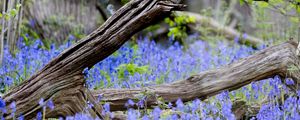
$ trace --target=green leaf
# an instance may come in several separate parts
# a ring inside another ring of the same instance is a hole
[[[266,2],[258,2],[258,6],[262,8],[266,8],[270,5]]]
[[[245,1],[243,0],[239,0],[241,6],[245,4]]]
[[[300,19],[300,18],[296,17],[290,17],[290,21],[294,23],[299,23]]]
[[[12,9],[10,12],[11,17],[12,16],[15,16],[17,14],[17,10],[16,9]]]
[[[284,14],[288,13],[282,8],[279,8],[280,12]]]
[[[4,14],[5,20],[9,20],[10,16],[8,14]]]
[[[195,23],[196,21],[196,17],[192,16],[190,18],[189,16],[188,23]]]
[[[17,4],[16,8],[18,12],[20,10],[21,4]]]
[[[148,65],[144,66],[137,66],[139,65],[128,63],[130,64],[122,64],[117,67],[118,74],[118,78],[121,80],[125,78],[125,76],[124,72],[127,71],[129,71],[127,72],[131,75],[134,75],[135,73],[144,74],[148,72],[149,67]]]

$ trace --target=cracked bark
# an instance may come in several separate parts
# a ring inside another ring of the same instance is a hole
[[[112,16],[99,28],[89,35],[81,40],[77,43],[63,52],[51,61],[42,69],[30,78],[18,86],[15,87],[6,93],[3,97],[7,106],[7,112],[4,117],[7,119],[13,119],[10,115],[12,111],[9,106],[14,100],[16,103],[17,109],[15,113],[16,117],[20,116],[21,114],[27,119],[31,119],[35,117],[37,112],[41,111],[41,108],[37,102],[43,97],[46,101],[52,99],[55,105],[54,111],[46,110],[46,118],[53,117],[64,117],[68,115],[73,115],[78,112],[83,112],[87,106],[86,103],[88,101],[94,104],[93,108],[86,111],[92,115],[102,118],[101,113],[102,109],[101,105],[96,105],[94,98],[87,88],[84,87],[84,78],[82,72],[85,68],[89,68],[98,62],[106,58],[107,57],[119,48],[133,35],[137,32],[158,21],[170,15],[172,10],[178,10],[184,7],[184,5],[178,4],[169,0],[133,0],[121,8]]]

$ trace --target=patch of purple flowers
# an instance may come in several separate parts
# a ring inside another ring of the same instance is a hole
[[[91,68],[83,71],[86,81],[86,85],[91,89],[114,88],[135,88],[173,82],[177,80],[184,79],[193,74],[210,69],[217,68],[240,59],[248,56],[256,51],[249,47],[220,41],[215,45],[211,45],[203,40],[196,41],[190,45],[185,49],[177,43],[168,47],[162,46],[146,38],[140,38],[136,44],[127,43],[112,55]],[[289,79],[282,80],[279,76],[275,76],[269,79],[251,83],[251,84],[240,89],[232,92],[225,91],[205,101],[197,99],[184,103],[180,98],[174,103],[165,104],[166,107],[156,106],[153,110],[146,113],[132,108],[131,107],[135,105],[143,109],[145,104],[143,98],[136,103],[129,99],[125,107],[128,107],[127,115],[127,119],[131,120],[140,119],[144,120],[155,119],[177,120],[204,119],[213,119],[220,120],[224,119],[233,120],[235,117],[232,111],[232,100],[236,98],[240,98],[246,101],[250,105],[265,98],[276,102],[272,102],[262,105],[260,110],[255,119],[265,120],[268,119],[295,119],[300,118],[299,113],[300,109],[300,101],[297,97],[290,96],[282,101],[282,104],[275,100],[283,94],[288,93],[287,88],[284,84],[291,85],[295,84],[293,80]],[[42,42],[38,39],[32,46],[27,46],[23,43],[19,45],[20,50],[14,58],[9,52],[6,47],[4,53],[6,57],[0,70],[0,91],[5,92],[12,86],[17,85],[43,67],[46,63],[65,49],[69,47],[74,39],[74,36],[70,36],[67,43],[59,47],[52,44],[49,51],[42,48]],[[84,113],[79,113],[74,116],[68,116],[66,120],[81,119],[95,119],[89,115]],[[39,101],[41,106],[50,108],[52,111],[54,108],[54,104],[51,100],[45,103],[44,98]],[[108,115],[112,117],[114,113],[110,113],[110,105],[106,102],[103,106],[104,110],[103,115]],[[134,70],[128,68],[120,75],[119,67],[127,64],[131,64],[135,66]],[[6,113],[6,105],[4,100],[0,98],[0,112]],[[37,119],[42,119],[42,113],[37,113]],[[16,105],[13,103],[9,106],[15,111]],[[102,96],[97,99],[101,102]],[[245,33],[242,37],[248,37]]]

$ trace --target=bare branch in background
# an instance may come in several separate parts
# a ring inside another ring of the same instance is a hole
[[[16,47],[17,41],[19,37],[20,33],[20,27],[22,15],[21,13],[22,13],[20,9],[22,5],[22,1],[24,0],[4,0],[2,11],[3,16],[2,21],[2,28],[0,42],[0,64],[1,64],[4,58],[3,57],[5,38],[8,45],[11,53],[14,54]]]
[[[215,20],[209,17],[203,16],[199,14],[190,12],[176,12],[176,14],[181,15],[186,15],[192,17],[193,17],[196,19],[196,23],[192,25],[189,26],[191,29],[198,30],[202,27],[209,27],[213,28],[212,30],[217,33],[224,35],[227,39],[232,40],[233,40],[237,37],[240,37],[239,42],[243,44],[247,44],[247,43],[251,45],[252,46],[256,47],[262,44],[263,44],[263,40],[260,39],[250,35],[247,35],[243,33],[241,33],[234,29],[233,28],[222,25]]]
[[[2,25],[1,31],[0,42],[0,66],[2,64],[4,55],[4,37],[6,30],[6,26],[5,28],[6,24],[4,15],[6,11],[6,5],[7,7],[6,3],[7,5],[7,0],[2,0],[4,1],[3,4],[2,12],[3,18],[2,16],[2,21],[1,25]]]

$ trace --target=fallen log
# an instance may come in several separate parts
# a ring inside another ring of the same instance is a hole
[[[236,37],[240,37],[238,41],[239,43],[243,44],[247,44],[254,47],[258,47],[258,46],[263,44],[263,40],[260,39],[250,35],[243,36],[243,34],[232,28],[221,24],[212,18],[204,16],[201,15],[196,13],[190,12],[175,12],[176,15],[183,15],[187,16],[194,17],[196,21],[196,23],[189,25],[189,27],[190,29],[198,31],[201,27],[207,27],[212,28],[212,31],[219,34],[226,36],[224,37],[230,40],[234,40]]]
[[[190,77],[185,80],[178,81],[170,84],[166,84],[157,86],[153,86],[141,88],[131,89],[106,89],[102,90],[92,91],[93,96],[97,97],[101,95],[103,97],[102,100],[110,103],[111,111],[122,110],[126,110],[125,103],[130,99],[134,100],[143,95],[147,97],[146,102],[148,106],[157,105],[157,98],[160,97],[166,102],[175,102],[179,97],[184,101],[190,101],[198,98],[202,99],[202,100],[226,90],[232,91],[251,83],[251,82],[266,79],[278,75],[283,78],[291,78],[295,81],[296,85],[294,86],[289,86],[292,90],[296,91],[299,81],[300,76],[299,72],[289,72],[288,69],[291,66],[299,66],[299,59],[296,53],[297,43],[293,41],[290,41],[285,43],[262,50],[248,57],[218,69],[211,70],[199,73]]]
[[[185,6],[172,1],[173,0],[132,0],[120,9],[112,16],[99,28],[89,35],[71,47],[64,51],[62,53],[52,60],[42,69],[30,78],[6,93],[3,97],[6,103],[7,112],[3,115],[7,119],[13,119],[11,115],[12,109],[8,106],[13,102],[15,102],[17,107],[14,113],[15,117],[22,115],[27,119],[31,119],[35,118],[37,112],[41,111],[42,106],[39,106],[39,101],[42,97],[46,101],[52,99],[55,106],[54,111],[46,110],[46,118],[56,118],[61,116],[64,117],[69,115],[73,115],[78,112],[83,112],[87,106],[87,101],[95,105],[90,109],[88,109],[88,113],[95,117],[96,116],[103,118],[101,115],[102,109],[101,105],[98,105],[89,91],[84,85],[85,83],[84,76],[82,72],[85,68],[90,68],[95,64],[107,57],[119,48],[137,32],[162,19],[170,15],[172,11],[179,10]]]

